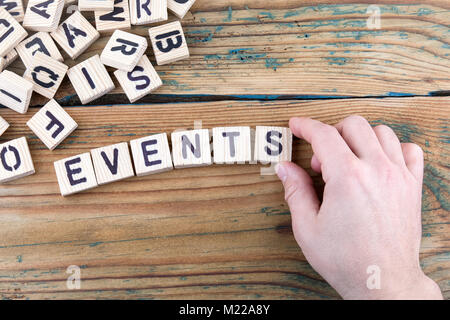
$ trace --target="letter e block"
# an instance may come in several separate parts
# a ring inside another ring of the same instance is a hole
[[[279,127],[257,126],[255,136],[255,160],[264,163],[275,163],[285,161],[291,161],[292,157],[292,141],[293,139],[291,130],[289,128]]]
[[[137,176],[142,176],[164,172],[173,170],[171,155],[168,142],[167,133],[161,133],[130,141],[131,149],[136,172]]]
[[[164,21],[168,19],[167,4],[167,0],[130,0],[130,12],[131,24],[136,25],[141,25],[154,23]]]
[[[0,104],[5,106],[19,113],[24,114],[27,112],[33,90],[33,84],[29,81],[10,71],[4,70],[0,75]]]
[[[91,153],[98,184],[101,185],[125,179],[134,176],[133,166],[132,164],[127,142],[116,144],[91,150]]]
[[[197,130],[174,132],[171,134],[172,146],[173,160],[175,168],[183,168],[203,166],[207,166],[212,164],[211,155],[209,133],[209,129],[199,129]]]
[[[25,137],[21,137],[7,142],[0,145],[0,183],[4,183],[13,180],[21,178],[35,173],[34,167],[28,145]]]
[[[167,5],[169,10],[170,9],[178,18],[183,19],[183,18],[195,2],[195,0],[167,0]]]
[[[4,118],[0,116],[0,136],[9,128],[9,124]]]
[[[112,10],[114,6],[114,0],[79,0],[78,3],[78,7],[80,11],[97,11]]]
[[[189,52],[182,28],[181,24],[178,20],[174,22],[155,27],[149,29],[149,33],[155,57],[158,65],[162,65],[189,58]]]
[[[24,64],[27,69],[31,67],[34,56],[38,51],[49,56],[58,61],[63,62],[64,60],[53,40],[49,34],[44,32],[38,32],[21,42],[16,48],[16,49]]]
[[[130,29],[131,25],[129,9],[128,0],[114,0],[114,7],[112,11],[95,11],[96,29],[100,32],[107,32],[117,30]]]
[[[16,47],[22,40],[26,38],[27,33],[23,27],[4,9],[0,7],[0,56],[3,57]]]
[[[60,21],[64,7],[65,1],[63,0],[29,0],[26,12],[24,18],[23,22],[23,26],[31,30],[36,31],[51,32],[56,30]]]
[[[217,128],[213,128],[213,141],[214,163],[219,164],[243,164],[251,161],[251,142],[250,127],[219,127]]]

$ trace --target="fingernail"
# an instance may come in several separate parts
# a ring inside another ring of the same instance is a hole
[[[275,171],[277,174],[280,180],[283,182],[285,181],[287,177],[287,173],[285,168],[284,167],[281,163],[277,163],[275,167]]]

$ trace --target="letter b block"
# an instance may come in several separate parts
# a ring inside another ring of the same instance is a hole
[[[285,161],[291,161],[292,155],[292,133],[290,129],[282,127],[257,126],[255,136],[255,153],[254,151],[255,160],[263,163],[275,163]]]
[[[208,129],[200,129],[189,131],[173,132],[171,136],[172,144],[173,160],[175,168],[184,168],[212,165],[210,142]]]
[[[28,146],[25,136],[20,138],[15,139],[0,145],[0,183],[2,183],[17,179],[18,179],[35,173],[34,167]]]
[[[189,52],[181,24],[178,20],[174,22],[155,27],[149,29],[149,33],[155,57],[158,65],[162,65],[189,58]]]

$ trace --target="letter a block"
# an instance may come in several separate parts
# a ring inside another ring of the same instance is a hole
[[[4,118],[0,116],[0,136],[9,128],[9,124]]]
[[[115,87],[105,67],[101,62],[99,56],[96,55],[69,69],[67,74],[81,101],[84,104],[88,103],[108,93]]]
[[[38,32],[21,42],[16,48],[19,55],[24,64],[27,69],[31,67],[34,56],[37,52],[43,53],[49,56],[58,61],[63,62],[64,60],[53,40],[49,34],[44,32]]]
[[[134,34],[119,30],[116,30],[111,37],[101,54],[101,60],[103,64],[124,71],[132,71],[140,59],[147,49],[147,42],[146,38]]]
[[[80,11],[87,11],[108,10],[112,10],[114,5],[114,0],[79,0],[78,3],[78,7]]]
[[[122,29],[130,29],[131,27],[129,8],[128,1],[126,0],[115,0],[113,10],[109,11],[95,11],[96,29],[100,32],[105,32],[117,30]]]
[[[127,142],[116,144],[91,150],[91,153],[98,184],[101,185],[125,179],[134,176],[133,166],[132,164]]]
[[[131,103],[133,103],[138,100],[160,87],[162,85],[162,81],[146,55],[144,55],[134,69],[130,72],[123,71],[119,70],[115,71],[114,74],[119,82],[124,91]]]
[[[16,47],[22,40],[26,38],[27,33],[23,27],[4,9],[0,7],[0,56],[3,57]]]
[[[38,31],[51,32],[56,30],[58,26],[64,7],[65,0],[29,0],[27,9],[24,17],[23,26],[29,29],[34,31]]]
[[[243,164],[251,161],[251,142],[250,127],[219,127],[217,128],[213,128],[213,141],[214,163],[219,164]]]
[[[83,191],[96,187],[97,187],[97,183],[90,155],[90,153],[84,153],[79,155],[54,162],[54,165],[61,194],[66,196]]]
[[[33,90],[33,84],[29,81],[8,70],[4,70],[0,75],[0,104],[1,104],[19,113],[25,114],[27,112]]]
[[[18,22],[22,22],[24,18],[24,12],[22,0],[0,0],[0,7],[2,7],[8,11],[14,19]]]
[[[28,146],[25,136],[2,144],[0,146],[0,183],[2,183],[21,178],[35,173],[34,167]]]
[[[136,25],[149,24],[164,21],[168,19],[167,4],[167,0],[130,0],[130,12],[131,24]]]
[[[100,37],[99,32],[87,21],[79,11],[75,11],[72,15],[59,26],[56,31],[52,32],[51,36],[72,59],[76,59],[81,54]]]
[[[54,100],[50,100],[47,104],[38,111],[27,123],[28,126],[45,145],[51,150],[55,149],[59,144],[77,128],[77,124],[63,108]]]
[[[142,176],[164,172],[173,170],[171,155],[169,147],[167,135],[165,132],[161,134],[157,134],[142,138],[130,141],[131,148],[137,176]]]
[[[200,129],[198,130],[185,131],[177,132],[173,132],[171,136],[172,144],[173,161],[175,168],[185,168],[212,165],[209,133],[208,129]]]
[[[167,0],[167,5],[169,10],[170,9],[178,18],[183,19],[183,18],[195,2],[195,0]]]
[[[149,29],[149,33],[155,57],[158,65],[162,65],[189,58],[189,52],[182,28],[181,24],[178,20],[174,22],[155,27]]]
[[[273,163],[285,161],[291,161],[292,157],[292,133],[289,128],[279,127],[257,126],[255,136],[255,160],[264,163]]]

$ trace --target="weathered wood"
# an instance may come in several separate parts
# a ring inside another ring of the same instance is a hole
[[[0,293],[3,298],[257,298],[310,299],[337,298],[337,294],[310,268],[293,238],[288,207],[284,202],[282,185],[275,176],[260,175],[260,165],[213,166],[200,168],[182,169],[144,177],[136,177],[103,186],[65,198],[60,196],[52,161],[86,152],[93,148],[178,129],[193,129],[195,120],[201,120],[205,129],[220,126],[286,126],[290,116],[310,116],[328,123],[336,123],[344,117],[355,113],[368,117],[373,124],[388,124],[395,130],[402,140],[418,143],[424,148],[426,160],[425,166],[421,260],[425,272],[438,282],[446,298],[450,298],[448,249],[450,245],[449,190],[449,142],[448,96],[415,98],[356,99],[309,101],[238,101],[93,107],[75,107],[66,109],[79,124],[79,128],[53,151],[47,150],[25,124],[28,118],[6,109],[0,111],[12,126],[0,139],[4,141],[26,135],[29,143],[37,174],[10,183],[0,188]],[[308,169],[312,150],[305,142],[294,139],[293,160]],[[67,290],[65,269],[70,265],[81,266],[81,290]],[[320,179],[315,175],[315,183],[320,186]]]

